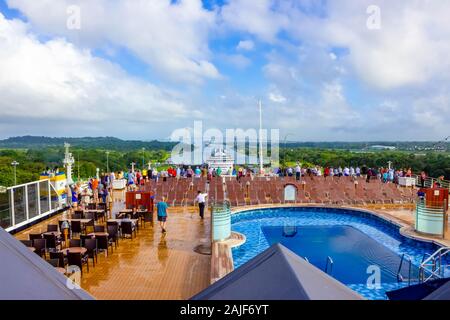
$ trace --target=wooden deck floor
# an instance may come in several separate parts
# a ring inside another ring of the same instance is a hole
[[[107,257],[102,253],[98,257],[98,263],[93,269],[91,261],[89,274],[84,267],[81,286],[97,299],[187,299],[210,285],[210,255],[204,255],[194,252],[194,248],[201,243],[207,243],[210,238],[210,231],[208,219],[210,213],[206,213],[205,222],[201,221],[194,208],[189,209],[169,208],[166,235],[162,234],[157,220],[153,227],[149,224],[139,230],[136,238],[120,240],[118,249]],[[21,232],[15,236],[20,239],[27,239],[29,233],[45,231],[47,223],[55,222],[59,217],[59,215]],[[115,203],[113,211],[116,212],[124,206],[120,198]]]

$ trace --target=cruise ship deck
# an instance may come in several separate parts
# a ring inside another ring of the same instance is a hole
[[[208,246],[211,242],[211,216],[207,209],[205,220],[201,220],[195,206],[186,199],[180,201],[181,205],[176,205],[177,201],[173,198],[173,205],[169,209],[167,227],[167,233],[163,234],[155,218],[152,225],[148,223],[140,227],[135,237],[131,239],[120,239],[118,247],[109,252],[108,256],[100,252],[94,268],[89,260],[89,273],[84,266],[80,286],[97,299],[188,299],[234,270],[231,248],[244,242],[246,237],[236,233],[227,241],[218,242],[213,245],[212,255],[198,253],[197,247]],[[350,204],[316,203],[307,202],[301,203],[264,203],[252,204],[251,199],[246,198],[245,204],[232,207],[234,214],[239,211],[265,208],[294,207],[302,206],[323,207],[356,208],[367,210],[400,226],[402,233],[417,238],[434,241],[444,246],[450,246],[450,240],[447,233],[445,240],[418,235],[414,232],[415,204],[409,201],[398,203],[376,203],[376,201]],[[62,215],[60,214],[37,224],[16,234],[15,237],[21,240],[28,240],[30,234],[46,232],[48,224],[57,224]],[[114,200],[110,216],[115,217],[125,206],[125,191],[114,191]],[[317,180],[307,182],[311,186],[318,185]],[[152,187],[149,182],[144,189],[149,191]],[[227,190],[226,195],[232,190]],[[380,188],[386,187],[380,184]]]
[[[87,291],[97,299],[170,299],[187,299],[207,287],[210,283],[210,256],[194,252],[195,246],[209,241],[210,237],[209,223],[205,223],[210,215],[206,213],[205,222],[202,222],[194,208],[169,208],[167,227],[167,233],[163,235],[156,220],[153,226],[146,224],[145,228],[141,227],[133,239],[121,239],[117,248],[106,257],[104,253],[98,254],[98,261],[93,268],[90,260],[89,273],[84,266],[81,280],[81,287]],[[61,215],[57,215],[17,234],[18,239],[28,239],[29,233],[40,233],[46,231],[47,224],[56,224]],[[114,215],[124,208],[124,192],[117,190],[114,194],[115,200],[113,205],[112,214]]]

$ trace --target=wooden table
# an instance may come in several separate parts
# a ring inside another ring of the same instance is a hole
[[[94,233],[90,233],[87,235],[93,237],[100,236],[108,236],[110,235],[106,232],[92,232]]]
[[[118,212],[120,213],[132,213],[135,211],[132,209],[123,209]]]
[[[128,222],[132,222],[135,226],[136,224],[138,220],[139,219],[110,219],[106,221],[109,222],[116,222],[120,225],[122,221]]]
[[[48,232],[44,232],[41,234],[46,235],[53,235],[57,237],[61,236],[61,232],[57,231],[50,231]]]
[[[60,221],[68,221],[69,223],[73,221],[78,221],[83,224],[88,223],[92,221],[92,219],[60,219]]]
[[[60,250],[60,252],[64,252],[66,254],[70,252],[71,253],[79,253],[83,255],[87,252],[87,249],[83,247],[71,247],[64,249]]]

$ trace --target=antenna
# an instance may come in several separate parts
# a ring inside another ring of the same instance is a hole
[[[260,174],[262,174],[263,170],[263,164],[262,145],[262,103],[260,99],[259,101],[259,149],[260,167]]]

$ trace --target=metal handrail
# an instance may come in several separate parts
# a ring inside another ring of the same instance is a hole
[[[411,285],[412,266],[412,260],[410,256],[406,254],[403,254],[400,262],[397,274],[397,279],[399,282],[403,282],[404,280],[404,279],[401,273],[403,262],[405,259],[406,258],[408,262],[408,285]]]
[[[426,282],[431,279],[436,278],[442,278],[445,274],[445,268],[450,267],[450,264],[442,265],[442,258],[450,254],[450,247],[441,247],[421,263],[419,271],[421,282]],[[425,271],[431,273],[425,279]],[[430,267],[431,265],[432,269],[430,270],[426,267]]]
[[[332,275],[333,267],[334,262],[333,261],[331,257],[329,255],[326,260],[325,273],[330,274],[328,275]],[[330,266],[330,272],[328,272],[328,266]]]

